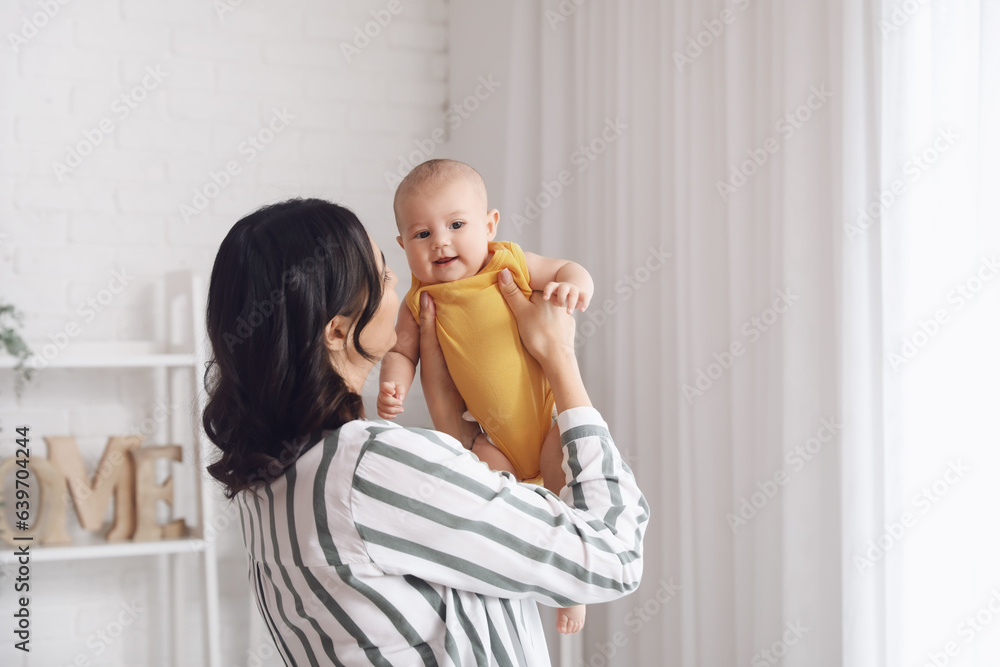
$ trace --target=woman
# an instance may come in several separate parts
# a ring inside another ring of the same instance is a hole
[[[211,274],[206,321],[214,355],[204,381],[210,398],[202,418],[206,432],[222,454],[208,469],[239,505],[249,560],[249,576],[261,613],[284,660],[288,665],[549,665],[549,660],[535,602],[556,607],[601,602],[622,596],[638,586],[642,568],[642,539],[649,513],[644,500],[582,384],[573,348],[573,319],[561,309],[525,299],[507,275],[499,286],[513,311],[526,349],[541,363],[555,394],[567,482],[560,499],[542,487],[520,484],[507,474],[492,472],[467,451],[477,434],[460,417],[463,406],[453,384],[426,399],[436,424],[462,437],[462,443],[442,433],[365,419],[360,391],[375,363],[395,344],[396,280],[379,250],[353,212],[312,198],[267,206],[237,222],[222,242]],[[447,374],[435,334],[433,302],[422,307],[421,364],[426,387],[442,384],[428,381],[428,373]]]

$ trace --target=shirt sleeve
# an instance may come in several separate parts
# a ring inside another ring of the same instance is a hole
[[[573,408],[558,415],[567,479],[561,498],[540,486],[518,483],[510,474],[493,472],[450,436],[432,431],[387,427],[374,429],[359,458],[353,481],[351,504],[355,523],[372,562],[387,574],[412,576],[453,588],[502,598],[532,598],[551,607],[610,601],[637,588],[642,575],[642,541],[648,518],[648,507],[628,466],[623,462],[604,421],[594,408]]]

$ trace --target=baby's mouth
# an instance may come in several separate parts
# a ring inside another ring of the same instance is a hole
[[[437,265],[446,265],[457,259],[457,255],[452,257],[447,257],[438,259],[433,262]]]

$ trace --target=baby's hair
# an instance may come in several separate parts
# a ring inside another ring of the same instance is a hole
[[[401,182],[396,191],[393,204],[394,212],[398,219],[400,203],[416,191],[426,187],[435,187],[458,178],[465,178],[471,183],[477,195],[481,196],[485,209],[487,205],[487,192],[484,180],[477,170],[469,165],[459,161],[448,159],[433,159],[424,162],[413,168]]]

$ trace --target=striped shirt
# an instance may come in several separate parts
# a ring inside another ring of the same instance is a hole
[[[353,421],[323,434],[276,480],[237,495],[249,564],[249,577],[259,609],[287,665],[467,666],[550,665],[536,603],[565,606],[613,600],[637,588],[642,572],[642,541],[649,510],[628,466],[623,461],[598,411],[582,406],[558,415],[567,481],[560,498],[540,486],[519,483],[508,473],[493,472],[451,437],[434,431],[401,427],[388,421]]]

